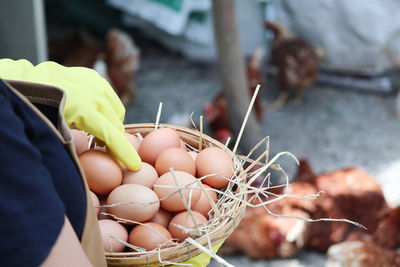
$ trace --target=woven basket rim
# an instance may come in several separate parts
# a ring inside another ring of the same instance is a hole
[[[203,252],[193,245],[184,242],[174,246],[148,252],[121,252],[115,253],[105,252],[108,266],[138,266],[142,265],[153,266],[164,265],[157,259],[160,254],[163,261],[178,262],[182,262]],[[209,238],[213,246],[225,240],[233,231],[239,223],[243,216],[245,209],[246,194],[241,194],[241,201],[231,199],[232,203],[232,207],[239,208],[237,212],[233,215],[222,219],[215,228],[208,233],[208,236],[204,235],[193,239],[204,246],[208,248],[208,238]],[[233,152],[223,144],[209,136],[194,129],[190,129],[182,126],[162,123],[158,128],[170,128],[177,131],[183,141],[195,143],[199,144],[200,136],[205,146],[213,145],[223,149],[229,153],[231,157],[235,156]],[[125,132],[135,134],[139,131],[143,136],[155,129],[155,123],[138,123],[136,124],[125,124]],[[238,187],[238,193],[242,193],[243,188]]]

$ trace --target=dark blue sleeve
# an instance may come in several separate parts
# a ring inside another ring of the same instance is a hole
[[[24,124],[16,114],[5,91],[0,89],[0,266],[39,266],[47,256],[55,242],[64,223],[65,208],[56,191],[49,172],[42,163],[41,153],[29,140]]]

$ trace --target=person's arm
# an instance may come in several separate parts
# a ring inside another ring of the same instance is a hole
[[[52,267],[56,266],[61,267],[68,267],[72,266],[77,267],[83,267],[92,266],[90,262],[86,256],[69,220],[65,217],[64,224],[58,237],[56,242],[45,260],[41,265],[41,267]]]
[[[125,109],[121,101],[109,83],[94,70],[89,68],[79,67],[66,67],[51,61],[44,62],[34,67],[29,61],[23,60],[0,59],[0,78],[4,79],[40,83],[55,86],[60,88],[66,92],[66,99],[64,111],[66,122],[70,127],[74,126],[93,135],[98,139],[104,142],[119,162],[120,162],[132,171],[138,171],[141,167],[141,160],[137,152],[126,137],[123,122],[125,114]]]

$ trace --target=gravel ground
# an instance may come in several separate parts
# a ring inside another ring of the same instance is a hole
[[[299,105],[289,104],[278,110],[268,110],[268,104],[273,102],[278,93],[273,81],[269,80],[264,84],[260,98],[267,106],[262,122],[263,135],[270,137],[271,156],[280,151],[289,151],[298,157],[306,156],[314,170],[318,173],[351,166],[358,166],[373,175],[382,186],[388,201],[394,205],[400,204],[400,195],[397,190],[400,186],[400,144],[399,140],[400,126],[400,118],[394,115],[394,95],[382,95],[317,85],[305,92],[303,102]],[[141,68],[136,77],[137,95],[133,103],[127,108],[126,123],[147,122],[155,122],[159,102],[163,103],[161,122],[167,123],[186,124],[192,111],[194,120],[203,114],[203,104],[212,100],[220,88],[217,69],[213,66],[203,66],[197,65],[181,57],[160,51],[153,51],[142,56]],[[224,257],[227,261],[237,266],[323,266],[326,259],[325,255],[305,250],[294,258],[265,261],[252,261],[243,256]],[[290,176],[295,172],[296,166],[292,160],[282,158],[279,162]],[[219,266],[213,260],[209,266]]]

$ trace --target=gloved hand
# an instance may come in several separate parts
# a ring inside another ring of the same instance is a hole
[[[193,267],[204,267],[208,265],[210,261],[211,257],[207,254],[203,252],[203,253],[200,254],[184,262],[184,264],[192,264]],[[214,246],[212,250],[213,250],[214,253],[217,253],[218,249],[222,246],[223,242],[221,242],[221,243]],[[181,267],[184,265],[171,265],[174,267]]]
[[[8,59],[0,59],[0,78],[4,79],[17,80],[40,83],[55,86],[63,89],[66,93],[66,102],[64,110],[64,115],[68,126],[74,125],[78,128],[92,134],[97,138],[105,143],[117,159],[129,169],[135,171],[141,169],[141,160],[136,151],[126,138],[123,124],[123,120],[125,115],[125,108],[116,94],[108,82],[95,71],[91,69],[82,67],[65,67],[54,62],[45,62],[35,66],[25,60],[20,60],[16,61]]]

